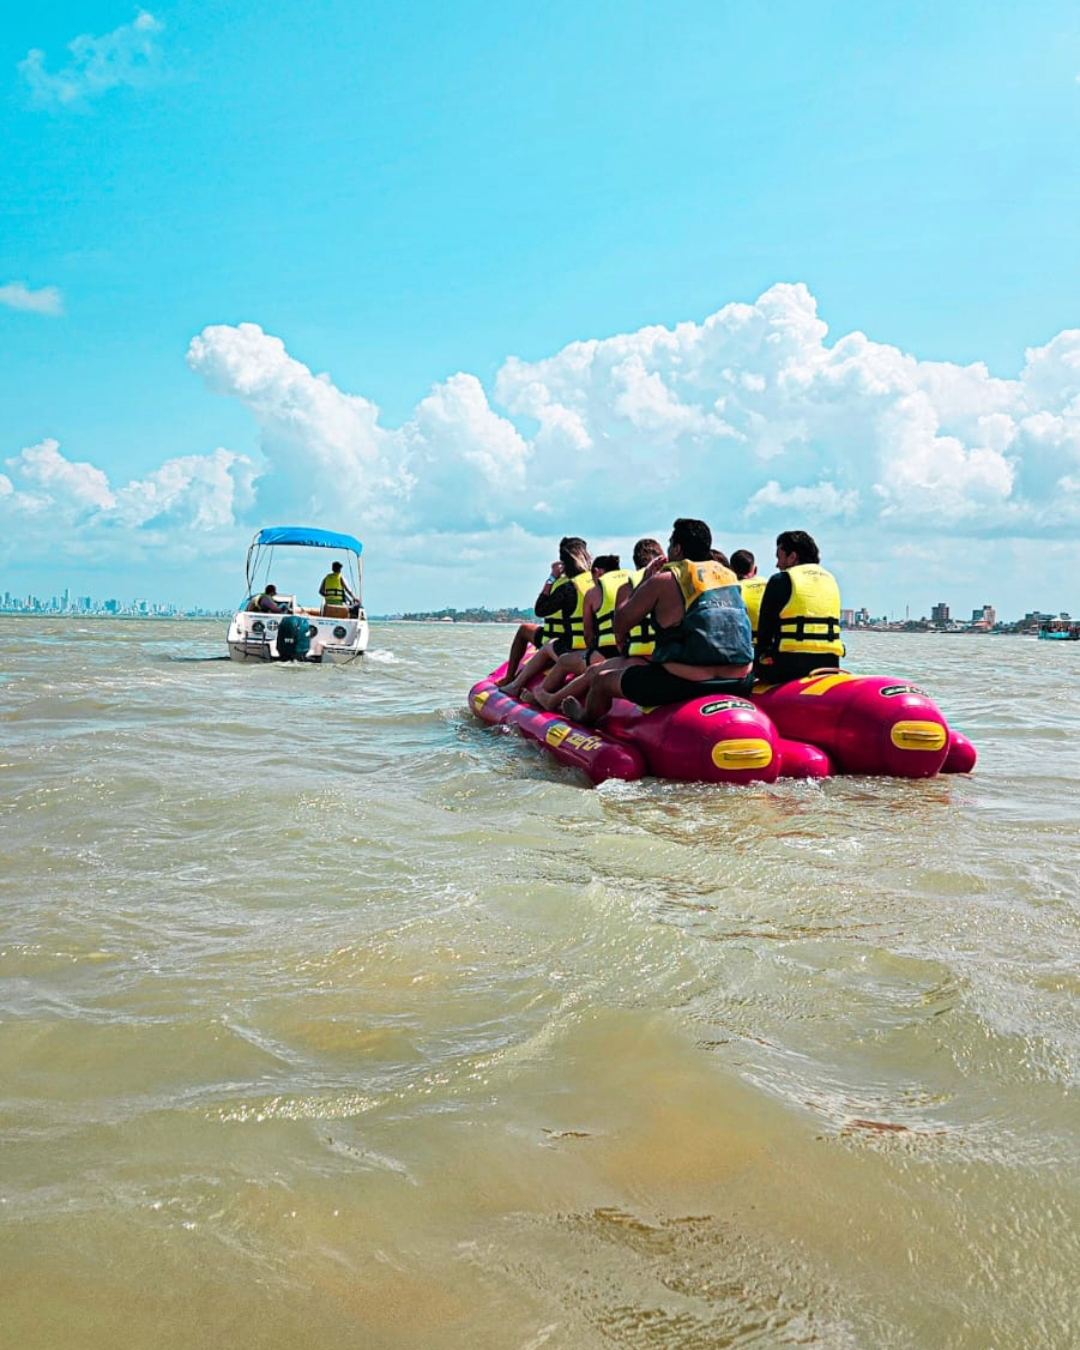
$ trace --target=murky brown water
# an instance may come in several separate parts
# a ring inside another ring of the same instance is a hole
[[[224,662],[221,624],[0,620],[0,1129],[0,1322],[12,1347],[111,1347],[512,1347],[516,1350],[818,1346],[1069,1350],[1080,1342],[1080,1163],[1077,843],[1080,839],[1080,645],[988,638],[854,637],[849,666],[919,680],[982,751],[975,777],[919,783],[856,779],[745,789],[688,788],[654,782],[590,789],[516,736],[474,724],[464,707],[468,685],[502,659],[509,629],[382,625],[365,669],[250,669]]]

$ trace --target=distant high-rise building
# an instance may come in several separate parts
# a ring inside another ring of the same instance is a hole
[[[941,602],[932,607],[931,614],[931,622],[937,626],[946,626],[950,621],[950,610],[948,604]]]

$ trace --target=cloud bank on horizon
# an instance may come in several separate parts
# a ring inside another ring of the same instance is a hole
[[[830,342],[814,298],[803,284],[776,284],[752,304],[730,303],[704,320],[575,342],[541,361],[507,358],[489,391],[476,376],[460,372],[434,387],[401,427],[383,426],[377,404],[312,371],[255,323],[209,326],[191,341],[187,361],[213,391],[237,399],[250,411],[259,432],[256,456],[226,450],[169,460],[143,479],[115,488],[101,468],[67,459],[51,439],[6,460],[0,478],[0,510],[13,537],[46,511],[81,551],[92,546],[126,556],[174,538],[184,552],[235,549],[237,532],[287,518],[353,530],[409,557],[449,566],[501,557],[507,547],[573,532],[593,537],[632,536],[666,526],[676,514],[701,515],[727,543],[794,525],[828,537],[857,535],[876,548],[943,533],[975,539],[1049,539],[1070,535],[1080,523],[1080,330],[1067,330],[1028,354],[1016,379],[993,377],[985,366],[923,361],[855,331]]]

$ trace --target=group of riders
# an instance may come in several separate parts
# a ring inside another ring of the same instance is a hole
[[[360,602],[344,576],[341,561],[335,561],[329,574],[325,576],[319,587],[319,593],[323,600],[321,614],[343,616],[339,611],[343,609],[354,618],[359,611]],[[248,611],[279,614],[293,612],[290,603],[279,600],[276,586],[268,583],[261,593],[251,598],[246,607]],[[312,614],[316,611],[305,611]]]
[[[803,530],[784,531],[776,538],[776,574],[759,578],[753,553],[741,548],[729,558],[712,547],[712,533],[704,520],[677,518],[666,550],[654,539],[640,539],[633,549],[634,570],[623,569],[616,554],[592,558],[583,538],[563,537],[558,558],[535,603],[536,623],[518,627],[501,687],[511,695],[587,725],[595,723],[619,697],[648,708],[717,693],[747,694],[757,680],[772,685],[799,679],[818,669],[838,667],[842,658],[840,590],[834,576],[821,565],[817,543]]]

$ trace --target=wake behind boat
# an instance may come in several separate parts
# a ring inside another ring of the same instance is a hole
[[[370,631],[362,600],[362,543],[351,535],[306,527],[272,527],[259,530],[248,549],[245,572],[246,596],[230,622],[227,638],[229,657],[237,662],[297,661],[345,664],[361,659],[368,646]],[[279,593],[269,580],[277,548],[330,549],[346,554],[347,566],[336,563],[324,582],[325,599],[320,606],[305,607],[296,594]]]

